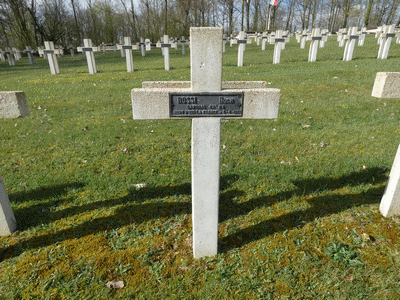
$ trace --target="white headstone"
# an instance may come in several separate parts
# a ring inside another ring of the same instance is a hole
[[[357,27],[351,27],[349,30],[348,34],[346,37],[347,41],[345,47],[343,58],[344,61],[348,61],[352,60],[356,40],[360,37],[357,34]]]
[[[133,116],[135,120],[152,119],[165,119],[187,117],[192,118],[192,194],[193,246],[194,258],[217,255],[218,233],[219,172],[220,152],[220,127],[221,117],[230,117],[236,114],[237,117],[266,119],[278,117],[280,90],[263,88],[263,83],[259,84],[250,82],[250,86],[258,85],[259,88],[247,88],[247,82],[232,82],[224,85],[237,87],[224,89],[222,82],[222,28],[191,28],[190,32],[191,48],[191,82],[157,82],[143,83],[143,88],[132,89],[132,100]]]
[[[5,236],[11,234],[16,230],[17,226],[16,218],[15,217],[10,204],[9,200],[2,177],[0,176],[0,236]]]
[[[238,47],[238,67],[242,67],[243,65],[243,56],[245,49],[246,40],[245,39],[245,35],[244,31],[242,31],[239,33],[239,37],[237,41]]]
[[[84,39],[84,47],[78,47],[77,50],[79,52],[84,52],[86,56],[87,60],[88,67],[89,71],[90,74],[94,74],[97,73],[96,65],[93,51],[94,52],[100,51],[101,50],[97,47],[93,47],[91,39]],[[126,51],[122,49],[121,49],[121,51]]]
[[[317,58],[317,55],[319,43],[322,39],[320,28],[314,28],[312,31],[312,40],[310,44],[309,55],[308,62],[315,62]]]
[[[56,50],[52,41],[45,41],[45,48],[43,51],[44,55],[47,55],[47,57],[49,64],[51,72],[51,74],[56,75],[60,73],[60,71],[57,58],[56,55],[57,54],[59,53],[59,50]]]
[[[390,25],[388,26],[384,26],[384,30],[380,37],[382,39],[381,42],[377,58],[380,59],[387,59],[389,52],[392,40],[395,36],[395,25]]]
[[[125,53],[124,57],[126,57],[127,69],[128,72],[133,72],[134,70],[133,59],[132,54],[132,50],[139,50],[139,46],[135,45],[132,45],[130,37],[124,37],[124,44],[122,45],[117,45],[117,48],[122,50],[126,52]],[[141,51],[144,51],[144,46],[143,44],[143,50]]]
[[[382,98],[400,98],[400,72],[378,72],[375,79],[372,94],[373,97]]]
[[[146,51],[151,51],[151,43],[150,39],[145,39],[145,45]]]
[[[273,60],[273,64],[278,64],[280,63],[281,51],[283,47],[282,45],[285,43],[285,40],[282,35],[283,35],[283,31],[279,30],[277,30],[276,33],[275,40],[274,38],[275,43]]]
[[[306,40],[308,35],[306,30],[303,30],[301,38],[300,47],[301,49],[305,49]]]
[[[26,50],[23,52],[27,53],[29,62],[30,64],[34,64],[35,62],[33,54],[33,51],[31,47],[30,46],[26,46]]]
[[[139,43],[140,47],[142,56],[145,57],[145,45],[144,40],[141,36],[140,41],[140,45]],[[126,44],[126,41],[125,42]]]

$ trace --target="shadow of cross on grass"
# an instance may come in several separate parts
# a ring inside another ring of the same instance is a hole
[[[311,206],[307,209],[294,211],[278,217],[263,221],[255,225],[237,231],[225,237],[219,239],[220,252],[223,253],[235,248],[239,248],[249,243],[266,237],[274,233],[301,227],[319,218],[335,214],[357,206],[368,204],[379,203],[384,191],[384,187],[379,188],[372,188],[364,192],[357,194],[331,195],[311,197],[308,201]],[[336,178],[328,177],[314,178],[292,181],[296,188],[290,191],[284,192],[271,196],[258,197],[250,200],[244,203],[234,203],[228,198],[221,197],[220,208],[220,222],[228,219],[247,214],[251,211],[260,207],[268,205],[270,206],[277,202],[286,201],[297,195],[304,197],[320,192],[333,191],[348,186],[356,186],[364,184],[378,184],[388,180],[385,171],[381,168],[373,168],[366,171],[355,172]]]
[[[54,212],[46,211],[44,218],[41,209],[45,206],[47,207],[58,203],[62,200],[57,200],[37,205],[37,213],[42,216],[32,216],[33,221],[28,219],[18,225],[19,232],[36,225],[53,222],[57,220],[101,209],[108,208],[117,207],[112,215],[105,217],[93,218],[76,226],[61,230],[57,230],[50,233],[32,237],[4,249],[0,261],[17,256],[28,250],[36,249],[71,239],[78,239],[88,235],[115,229],[126,225],[142,223],[154,219],[165,217],[169,217],[182,214],[191,214],[191,201],[179,202],[160,201],[145,203],[153,199],[162,198],[177,195],[191,195],[191,183],[186,183],[181,185],[171,186],[146,187],[138,190],[134,189],[130,190],[129,194],[124,197],[92,202],[86,204],[68,207]],[[21,195],[13,195],[14,201],[23,201],[20,199],[28,199],[29,195],[41,195],[45,192],[49,195],[55,196],[54,192],[62,190],[69,185],[43,188]],[[221,189],[227,189],[239,177],[235,175],[229,175],[221,177]],[[29,208],[16,209],[15,214],[18,222],[24,217],[29,215],[30,206]]]

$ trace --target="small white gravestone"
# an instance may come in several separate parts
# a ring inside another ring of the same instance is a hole
[[[0,174],[0,236],[5,236],[11,234],[15,231],[16,231],[17,225],[16,219],[12,210],[5,187],[5,186],[2,178]]]
[[[266,43],[268,39],[268,33],[266,32],[264,32],[262,36],[261,46],[261,50],[264,51],[265,51],[266,45]]]
[[[60,73],[60,71],[56,54],[58,54],[60,50],[56,49],[55,50],[54,43],[51,41],[45,41],[45,49],[43,50],[43,54],[46,55],[48,60],[51,72],[51,74],[56,75]]]
[[[285,43],[285,40],[282,35],[283,35],[283,31],[281,30],[277,30],[276,33],[275,40],[274,38],[275,43],[273,59],[273,64],[278,64],[280,63],[281,51],[283,47],[282,45]]]
[[[400,145],[399,145],[390,173],[387,185],[380,203],[380,207],[379,208],[382,215],[386,217],[390,217],[396,215],[400,215]]]
[[[244,31],[240,31],[239,36],[237,41],[238,47],[238,67],[242,67],[243,65],[243,56],[245,49],[245,45],[247,42],[245,39],[245,35]]]
[[[322,39],[321,31],[320,28],[314,28],[312,31],[312,40],[310,44],[309,53],[308,62],[315,62],[317,58],[317,54],[319,45],[319,43]]]
[[[168,35],[164,35],[163,40],[163,42],[161,42],[157,43],[157,47],[161,47],[163,55],[164,55],[164,62],[165,70],[170,70],[169,57],[169,48],[172,48],[170,47],[177,49],[177,43],[169,43],[169,39]]]
[[[300,47],[301,49],[305,49],[306,41],[308,35],[306,30],[303,30],[301,37]]]
[[[346,35],[347,41],[345,47],[343,58],[343,61],[351,61],[353,56],[355,46],[355,42],[359,37],[357,34],[357,27],[351,27],[349,30],[347,37]]]
[[[124,44],[122,45],[117,45],[117,48],[125,51],[125,53],[124,57],[126,57],[127,69],[128,72],[130,72],[134,71],[133,60],[132,54],[132,50],[139,50],[139,46],[137,45],[132,45],[130,37],[124,37]],[[144,52],[144,48],[143,46],[143,50]]]
[[[144,38],[141,37],[140,40],[139,47],[140,45],[141,53],[142,57],[145,57],[145,47]],[[126,41],[125,42],[126,44]]]
[[[376,76],[372,92],[372,96],[379,98],[400,98],[400,72],[378,72]]]
[[[391,25],[387,26],[384,26],[384,30],[381,34],[380,38],[382,39],[381,42],[377,58],[380,59],[387,59],[389,52],[392,40],[395,36],[395,25]]]
[[[26,97],[24,92],[18,91],[0,91],[0,118],[14,118],[23,117],[29,115],[29,109]]]
[[[5,48],[5,50],[4,54],[7,56],[8,62],[10,66],[14,66],[15,64],[14,54],[12,50],[9,48]]]
[[[358,46],[363,46],[365,41],[365,37],[367,33],[367,28],[365,27],[364,26],[361,30],[359,35]]]
[[[192,166],[192,209],[193,231],[193,248],[194,258],[217,255],[218,233],[219,176],[221,118],[233,118],[273,119],[278,117],[280,90],[265,88],[265,82],[222,82],[222,28],[213,28],[203,27],[190,29],[190,40],[191,82],[143,82],[142,88],[136,88],[132,90],[132,102],[133,116],[135,120],[157,119],[192,118],[192,148],[191,152]]]
[[[98,52],[99,50],[99,48],[97,47],[93,47],[91,39],[84,39],[84,47],[78,47],[77,50],[79,52],[84,52],[86,56],[88,65],[89,72],[90,74],[94,74],[97,73],[96,65],[95,62],[94,53],[92,52]],[[121,51],[126,51],[122,49],[121,49]]]
[[[151,43],[150,39],[145,39],[145,50],[147,51],[151,51]]]
[[[35,62],[33,54],[33,51],[31,47],[30,46],[26,46],[26,50],[23,52],[27,53],[27,54],[29,61],[30,64],[34,64]]]

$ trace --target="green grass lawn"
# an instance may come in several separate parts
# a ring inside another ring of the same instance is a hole
[[[223,65],[223,80],[263,80],[282,90],[278,120],[254,120],[232,119],[222,121],[221,154],[221,184],[219,214],[219,254],[212,258],[192,259],[190,147],[190,120],[136,121],[132,119],[130,90],[141,86],[142,81],[190,80],[189,54],[182,56],[180,46],[171,52],[170,71],[165,71],[161,50],[155,49],[141,57],[139,51],[134,52],[135,71],[127,74],[125,59],[117,52],[95,53],[98,74],[89,75],[85,55],[59,57],[61,75],[51,75],[47,60],[36,58],[36,64],[30,66],[26,56],[12,67],[5,61],[0,62],[0,91],[25,91],[31,114],[25,118],[0,120],[0,169],[18,224],[18,232],[0,239],[0,299],[322,299],[395,299],[400,297],[400,218],[383,218],[378,208],[400,139],[400,103],[398,99],[378,99],[370,97],[376,72],[400,71],[400,46],[393,42],[388,60],[377,60],[378,46],[373,36],[367,36],[365,46],[355,48],[353,61],[342,62],[343,50],[333,37],[319,50],[316,63],[308,63],[308,47],[301,50],[294,37],[282,52],[280,65],[272,65],[273,46],[269,44],[264,52],[254,43],[245,47],[244,67],[237,68],[237,45],[226,48]],[[104,285],[110,280],[123,280],[126,286],[120,290],[110,290]]]

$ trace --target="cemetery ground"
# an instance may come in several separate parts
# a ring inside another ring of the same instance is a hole
[[[0,299],[318,299],[394,299],[400,297],[400,217],[384,218],[378,208],[400,139],[400,99],[378,99],[370,97],[376,72],[399,71],[400,61],[399,45],[393,44],[388,60],[377,60],[378,44],[373,36],[367,36],[364,46],[355,48],[353,61],[342,62],[344,48],[339,48],[335,37],[330,37],[324,48],[319,49],[317,62],[308,63],[308,47],[301,49],[293,37],[282,53],[280,64],[272,65],[273,45],[267,45],[264,53],[254,42],[246,47],[243,67],[237,67],[237,46],[226,45],[223,65],[223,80],[263,80],[282,90],[278,120],[222,120],[218,256],[194,260],[192,253],[190,144],[191,120],[137,121],[132,120],[130,90],[145,81],[166,80],[190,80],[189,54],[182,56],[180,47],[171,50],[170,71],[165,71],[161,49],[154,49],[143,58],[138,50],[134,52],[134,72],[127,74],[125,60],[119,52],[95,53],[98,74],[88,74],[85,55],[59,57],[61,75],[51,76],[47,60],[37,58],[32,66],[25,57],[12,66],[0,61],[0,90],[20,90],[26,92],[31,114],[25,118],[0,120],[0,169],[18,224],[18,232],[0,239]],[[108,289],[104,284],[113,280],[122,280],[126,286],[119,290]]]

